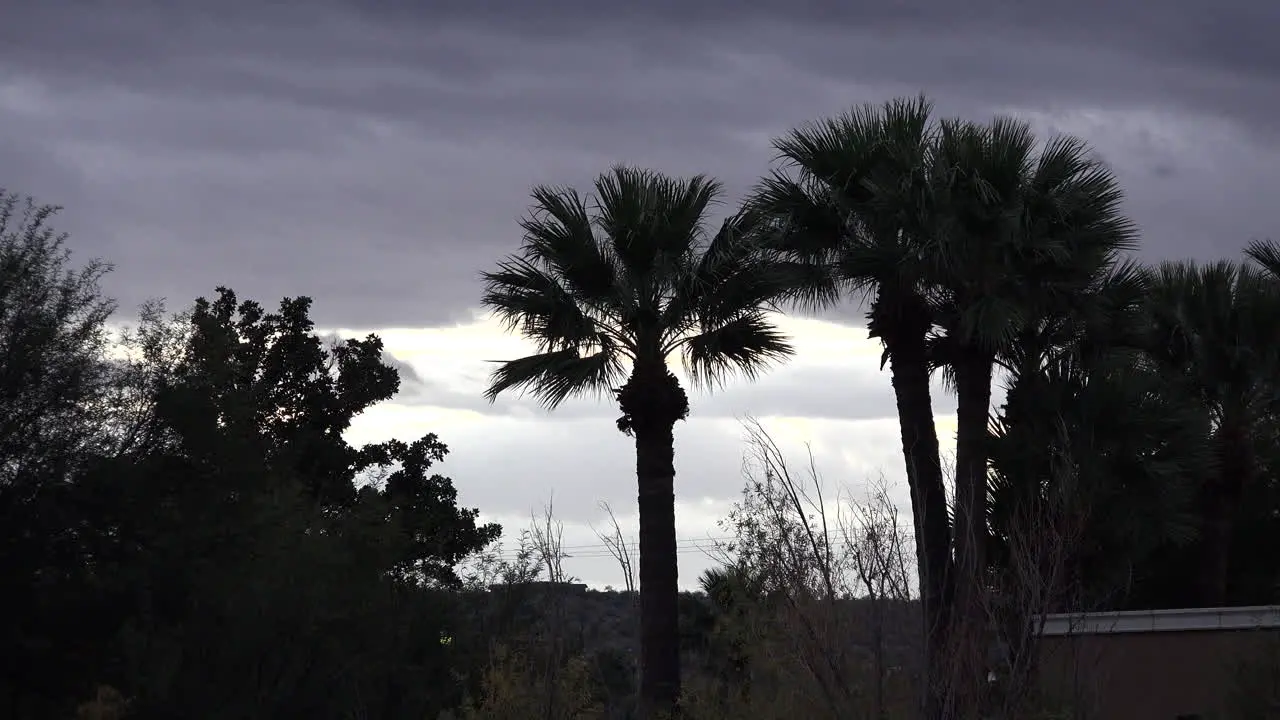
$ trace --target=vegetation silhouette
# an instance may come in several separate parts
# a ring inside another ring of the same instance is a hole
[[[619,404],[618,429],[635,439],[638,538],[626,537],[616,520],[588,555],[617,558],[626,592],[591,590],[572,578],[551,505],[531,528],[507,534],[458,502],[454,481],[434,471],[449,451],[440,436],[356,446],[345,439],[354,417],[397,396],[401,378],[378,336],[337,340],[317,334],[308,297],[286,298],[270,309],[222,287],[175,313],[151,302],[124,333],[108,325],[118,309],[100,288],[108,263],[73,263],[69,238],[52,228],[58,209],[0,190],[0,582],[10,609],[0,620],[0,714],[13,718],[594,718],[1034,718],[1086,713],[1082,699],[1042,695],[1033,620],[1047,612],[1280,604],[1280,509],[1280,244],[1255,240],[1239,259],[1142,265],[1127,254],[1138,244],[1117,179],[1080,138],[1039,139],[1018,119],[939,120],[925,97],[859,106],[777,137],[778,162],[722,223],[712,220],[723,191],[715,180],[620,166],[598,176],[590,192],[537,186],[518,250],[483,275],[483,304],[537,350],[494,366],[488,398],[525,390],[550,409],[577,395],[609,396]],[[714,542],[680,546],[674,515],[676,424],[692,411],[685,385],[717,389],[736,374],[750,380],[794,354],[777,313],[820,312],[860,299],[895,394],[910,507],[897,508],[887,484],[826,476],[772,439],[766,423],[748,422],[743,492]],[[1250,688],[1221,702],[1239,717],[1266,717],[1275,656],[1234,670]],[[941,454],[930,381],[940,375],[958,400],[956,455]],[[714,546],[717,562],[694,593],[679,593],[678,555]],[[995,382],[1006,398],[991,408]]]
[[[719,183],[701,176],[683,180],[620,166],[596,180],[593,197],[585,198],[572,189],[540,187],[533,190],[534,208],[522,225],[525,234],[521,253],[502,262],[496,271],[485,273],[484,306],[537,345],[537,354],[504,362],[495,370],[487,395],[492,400],[509,389],[528,388],[546,406],[553,409],[571,395],[613,391],[622,412],[616,427],[635,439],[639,513],[640,673],[640,713],[645,717],[674,711],[680,688],[677,552],[674,506],[674,425],[690,413],[688,396],[667,363],[677,353],[693,382],[712,387],[734,370],[752,378],[768,365],[792,355],[792,348],[765,314],[788,285],[787,265],[772,262],[751,243],[754,216],[747,212],[726,220],[714,234],[708,233],[708,214],[722,192]]]

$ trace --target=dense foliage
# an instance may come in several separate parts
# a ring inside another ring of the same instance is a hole
[[[104,323],[111,308],[96,289],[103,265],[68,271],[61,238],[44,227],[52,212],[6,196],[0,229],[0,346],[0,391],[3,395],[0,571],[9,609],[0,624],[5,652],[0,707],[11,718],[67,717],[102,684],[130,699],[131,717],[428,717],[461,701],[461,687],[424,682],[424,678],[449,677],[459,662],[456,650],[439,639],[458,632],[456,563],[497,539],[498,527],[476,523],[476,511],[457,508],[452,481],[429,470],[448,450],[435,436],[355,448],[342,438],[354,415],[395,395],[400,379],[384,359],[378,337],[327,344],[314,334],[307,298],[285,299],[273,313],[224,289],[176,318],[151,309],[123,344],[109,344]]]

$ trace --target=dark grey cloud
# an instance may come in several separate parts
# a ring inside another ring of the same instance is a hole
[[[1280,232],[1272,188],[1280,183],[1275,113],[1280,100],[1279,5],[1262,2],[1171,2],[1154,9],[1134,3],[894,2],[608,2],[490,3],[329,0],[271,3],[48,1],[7,9],[0,30],[0,183],[67,206],[62,222],[82,254],[113,259],[120,267],[108,286],[128,306],[155,294],[180,303],[223,283],[268,302],[283,295],[312,294],[318,320],[329,326],[418,326],[458,319],[477,300],[476,274],[515,246],[529,186],[541,182],[583,184],[613,162],[625,161],[679,173],[710,172],[739,194],[768,166],[768,138],[797,123],[863,102],[926,91],[945,113],[984,117],[1003,109],[1031,113],[1046,132],[1055,127],[1086,136],[1113,164],[1131,195],[1130,211],[1145,229],[1147,257],[1231,254],[1251,238]]]

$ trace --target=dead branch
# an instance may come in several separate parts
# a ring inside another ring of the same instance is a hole
[[[607,515],[610,522],[610,530],[606,532],[592,526],[593,531],[618,563],[624,579],[626,593],[634,593],[636,589],[636,582],[634,568],[630,550],[630,546],[622,532],[619,524],[613,511],[607,502],[601,501],[599,506]]]
[[[531,539],[539,559],[546,570],[548,582],[561,583],[566,582],[561,561],[569,556],[563,552],[563,523],[554,517],[553,496],[544,506],[542,516],[531,513]]]

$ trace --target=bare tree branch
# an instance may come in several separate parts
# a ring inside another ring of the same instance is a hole
[[[609,519],[611,528],[608,532],[600,530],[592,526],[592,530],[619,564],[624,580],[624,586],[627,593],[634,593],[636,589],[635,573],[629,546],[613,511],[607,502],[601,501],[598,506],[605,511]]]
[[[552,583],[563,583],[567,581],[562,565],[563,558],[571,557],[563,551],[563,523],[554,517],[554,500],[552,496],[544,506],[542,516],[531,513],[531,538],[539,559],[546,570],[548,581]]]

